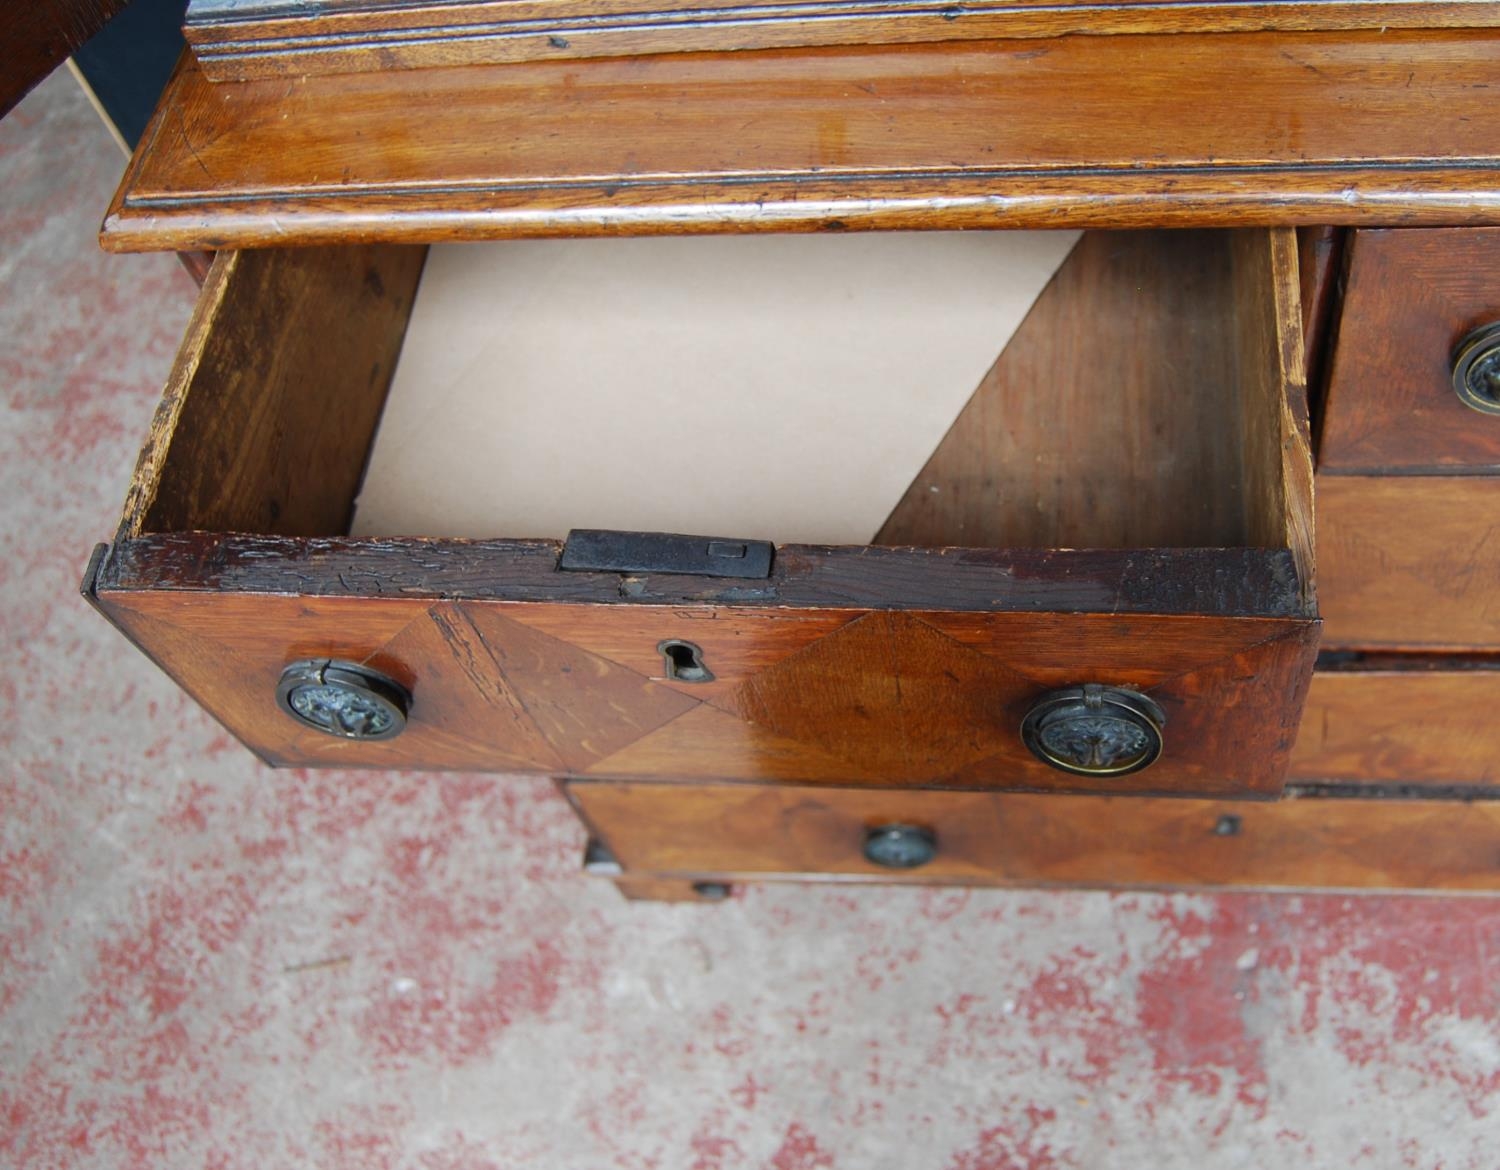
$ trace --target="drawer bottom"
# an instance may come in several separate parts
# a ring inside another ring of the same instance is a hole
[[[998,793],[581,782],[567,785],[568,796],[616,865],[595,866],[648,898],[652,889],[686,892],[695,883],[721,883],[745,879],[1112,888],[1236,888],[1490,892],[1500,890],[1500,802],[1347,798],[1293,798],[1274,803]]]

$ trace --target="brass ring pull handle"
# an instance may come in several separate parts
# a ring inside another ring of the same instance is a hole
[[[1460,400],[1470,408],[1485,414],[1500,415],[1500,322],[1494,322],[1471,331],[1459,344],[1452,358],[1452,379],[1454,389]]]
[[[275,695],[282,710],[304,726],[335,737],[360,740],[383,740],[392,738],[404,730],[411,696],[399,683],[364,666],[335,660],[317,659],[294,662],[284,669]]]
[[[1162,729],[1167,719],[1161,708],[1144,694],[1128,689],[1088,684],[1051,692],[1035,703],[1023,721],[1021,732],[1024,743],[1039,759],[1062,772],[1091,777],[1119,777],[1139,771],[1153,763],[1163,751]]]

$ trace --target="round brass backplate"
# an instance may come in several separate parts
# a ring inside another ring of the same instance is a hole
[[[404,730],[411,696],[398,682],[359,664],[324,659],[296,661],[284,669],[275,695],[283,711],[306,727],[340,738],[367,740],[388,740]]]
[[[1481,413],[1500,415],[1500,322],[1495,322],[1471,331],[1459,344],[1452,359],[1452,377],[1454,390],[1464,404]]]
[[[1162,729],[1167,718],[1161,708],[1144,694],[1124,688],[1087,684],[1048,693],[1035,703],[1023,721],[1021,733],[1026,746],[1045,763],[1066,773],[1094,777],[1118,777],[1140,771],[1156,761],[1163,749]]]

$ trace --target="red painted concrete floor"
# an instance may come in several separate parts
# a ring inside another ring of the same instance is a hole
[[[718,907],[630,905],[577,871],[583,837],[547,783],[491,777],[274,772],[262,768],[77,599],[76,586],[92,543],[107,537],[195,290],[171,257],[104,257],[93,236],[123,162],[66,74],[53,79],[0,126],[0,368],[3,373],[0,746],[0,1163],[7,1167],[328,1168],[775,1170],[1364,1167],[1491,1170],[1500,1165],[1500,900],[753,889]]]

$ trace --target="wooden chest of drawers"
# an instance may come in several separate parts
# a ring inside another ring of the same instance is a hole
[[[174,83],[105,223],[107,246],[223,248],[142,455],[117,541],[97,556],[85,587],[107,616],[268,763],[545,772],[558,777],[599,840],[592,867],[650,897],[756,877],[1098,884],[1494,888],[1500,829],[1488,804],[1491,658],[1490,422],[1453,392],[1455,353],[1485,393],[1498,227],[1496,135],[1488,88],[1500,79],[1500,38],[1468,32],[1132,36],[766,53],[495,66],[213,85],[189,63]],[[1021,226],[1174,229],[1085,235],[872,546],[760,548],[747,532],[591,547],[585,534],[551,540],[349,537],[349,522],[430,241],[621,233]],[[1306,371],[1320,443],[1316,542]],[[1314,675],[1320,605],[1331,656]],[[1239,73],[1209,68],[1232,48]]]

